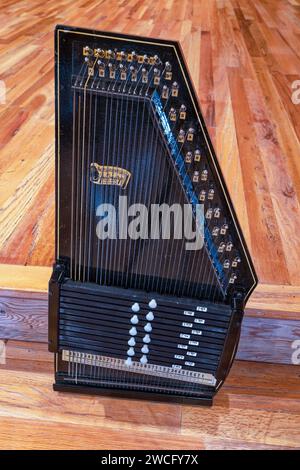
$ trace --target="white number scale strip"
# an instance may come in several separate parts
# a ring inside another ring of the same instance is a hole
[[[62,359],[63,361],[76,363],[125,371],[156,376],[205,385],[215,386],[216,382],[216,378],[211,374],[186,370],[151,364],[147,364],[143,365],[138,362],[133,361],[131,366],[129,367],[125,364],[125,360],[113,358],[105,356],[89,354],[76,351],[62,350]]]

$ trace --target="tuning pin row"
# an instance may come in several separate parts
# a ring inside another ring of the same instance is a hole
[[[83,49],[83,56],[93,56],[96,58],[120,61],[135,62],[142,64],[157,65],[157,66],[161,65],[161,61],[158,55],[150,56],[146,54],[142,55],[137,54],[135,51],[129,52],[114,50],[109,49],[107,50],[101,48],[97,48],[93,49],[86,45]]]

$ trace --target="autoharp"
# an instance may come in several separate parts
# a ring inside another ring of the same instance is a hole
[[[180,46],[177,42],[61,26],[57,26],[55,33],[56,85],[56,258],[49,286],[49,348],[55,355],[55,390],[118,395],[138,398],[163,399],[209,405],[228,374],[237,348],[245,303],[258,281],[203,119]],[[191,227],[191,236],[184,234],[187,226]]]

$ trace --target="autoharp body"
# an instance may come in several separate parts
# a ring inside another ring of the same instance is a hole
[[[191,402],[208,405],[228,374],[237,347],[245,303],[258,281],[198,105],[196,96],[179,45],[173,42],[58,26],[55,31],[56,81],[56,260],[49,286],[49,350],[55,353],[55,389]],[[188,221],[201,247],[194,246],[192,238],[184,236]]]

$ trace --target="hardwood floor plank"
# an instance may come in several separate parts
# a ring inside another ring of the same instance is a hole
[[[0,449],[33,449],[152,449],[279,449],[300,448],[299,424],[300,420],[299,371],[297,367],[236,361],[225,384],[215,399],[213,408],[182,405],[53,392],[52,388],[53,376],[52,356],[47,352],[45,344],[8,341],[6,348],[6,364],[0,364]]]

